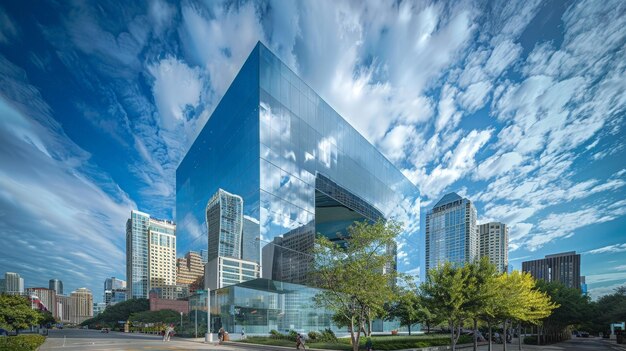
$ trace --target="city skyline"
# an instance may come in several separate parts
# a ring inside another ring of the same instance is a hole
[[[8,245],[0,263],[0,272],[19,272],[27,287],[48,286],[48,279],[62,279],[65,292],[88,286],[99,302],[102,281],[109,276],[125,277],[125,222],[131,210],[144,211],[161,218],[175,218],[175,170],[257,41],[262,41],[399,169],[420,189],[421,242],[400,241],[397,249],[401,270],[416,273],[423,264],[412,259],[423,244],[425,212],[445,194],[454,191],[476,203],[479,223],[505,222],[509,230],[509,264],[520,270],[521,262],[575,249],[581,256],[581,269],[593,298],[626,282],[626,233],[626,182],[624,132],[623,34],[626,22],[623,2],[568,3],[564,2],[514,4],[496,1],[489,9],[469,3],[445,5],[441,3],[292,3],[254,2],[175,5],[155,0],[149,4],[94,5],[6,3],[0,7],[0,115],[0,185],[0,227]],[[179,223],[189,235],[177,238],[177,256],[206,247],[205,223]]]

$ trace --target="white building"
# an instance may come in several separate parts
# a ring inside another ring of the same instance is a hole
[[[499,273],[507,272],[508,262],[508,227],[506,224],[498,222],[492,222],[478,225],[479,241],[479,257],[488,257],[490,262],[496,266]]]
[[[246,281],[258,278],[260,277],[260,266],[255,262],[228,257],[217,256],[218,257],[209,261],[206,266],[205,273],[205,287],[213,290],[240,283]]]
[[[24,292],[24,279],[20,277],[19,273],[10,272],[6,272],[4,279],[4,293],[12,295],[22,295]]]
[[[258,263],[242,259],[243,249],[243,199],[238,195],[232,194],[220,188],[209,200],[206,207],[206,218],[208,238],[208,261],[205,267],[205,288],[216,289],[235,284],[260,277],[260,267]]]

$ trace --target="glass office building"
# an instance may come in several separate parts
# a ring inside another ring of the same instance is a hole
[[[426,214],[425,241],[425,256],[426,270],[433,268],[448,261],[459,265],[476,260],[479,255],[479,240],[476,222],[477,212],[472,202],[465,198],[461,198],[457,193],[448,193]]]
[[[243,327],[248,335],[260,334],[265,335],[271,330],[275,330],[285,333],[292,329],[301,332],[318,331],[330,328],[340,335],[348,332],[346,328],[339,328],[332,321],[332,312],[314,305],[313,298],[320,290],[308,286],[265,279],[257,279],[211,291],[211,330],[215,333],[222,327],[227,331],[237,336]],[[206,331],[206,289],[189,297],[189,321],[194,324],[197,317],[201,329],[200,335]],[[407,327],[401,327],[397,321],[389,321],[375,320],[373,324],[373,332],[380,332],[394,330],[406,331]]]
[[[176,178],[176,219],[183,237],[190,237],[190,224],[201,223],[201,229],[207,236],[206,208],[211,196],[221,189],[243,199],[242,259],[261,263],[262,278],[298,283],[306,282],[308,254],[316,232],[335,240],[353,221],[395,218],[416,232],[419,222],[418,189],[376,149],[293,72],[264,46],[260,42],[254,49],[177,169]],[[275,243],[285,238],[293,248]],[[283,254],[286,249],[291,250],[289,255]]]

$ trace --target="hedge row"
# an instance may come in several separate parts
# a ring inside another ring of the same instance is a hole
[[[32,351],[36,350],[39,346],[43,344],[45,340],[45,337],[41,335],[29,334],[24,334],[26,335],[21,335],[5,337],[0,337],[0,350],[13,351]]]

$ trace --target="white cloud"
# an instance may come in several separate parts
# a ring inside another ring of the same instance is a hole
[[[608,273],[596,274],[586,275],[586,284],[597,284],[602,283],[613,282],[618,280],[622,281],[622,285],[626,280],[626,272],[619,272],[615,273]]]
[[[434,197],[442,192],[448,186],[452,184],[470,171],[474,167],[476,154],[487,142],[491,136],[492,130],[483,130],[481,131],[473,130],[460,140],[453,151],[449,151],[444,155],[443,162],[439,165],[428,175],[422,171],[404,172],[413,182],[417,184],[421,192],[431,197]]]
[[[481,179],[483,180],[493,178],[491,177],[502,175],[510,171],[523,162],[523,158],[518,152],[509,152],[502,154],[496,154],[485,160],[478,166],[474,175],[477,179]]]
[[[401,161],[405,154],[405,149],[408,145],[412,145],[414,139],[418,136],[414,126],[401,125],[397,125],[390,130],[379,144],[387,158],[393,161]]]
[[[159,112],[160,119],[159,120],[161,127],[170,130],[174,129],[179,124],[184,123],[186,118],[185,111],[188,107],[196,108],[200,102],[200,96],[202,92],[203,86],[201,74],[197,68],[191,68],[184,62],[173,57],[169,57],[149,66],[148,70],[154,78],[154,82],[152,88],[156,106]]]
[[[584,252],[586,254],[594,254],[609,253],[613,253],[626,252],[626,243],[622,244],[617,244],[605,246],[600,248],[594,249]]]
[[[24,81],[23,71],[5,60],[0,71],[0,78],[4,82],[0,97],[0,113],[3,117],[0,121],[0,162],[3,166],[0,172],[0,229],[6,242],[0,260],[0,265],[7,270],[14,270],[23,274],[28,285],[45,285],[47,279],[63,274],[63,279],[68,290],[84,285],[100,286],[103,279],[112,274],[124,277],[125,222],[135,204],[123,190],[105,173],[89,162],[90,155],[69,139],[60,125],[51,118],[51,109],[43,101],[37,90]],[[29,257],[27,265],[20,264],[24,257]],[[89,257],[89,264],[80,264],[85,257]]]
[[[484,106],[487,100],[489,94],[492,88],[492,84],[487,81],[484,81],[471,84],[463,93],[459,94],[459,101],[461,106],[469,113],[473,112]]]
[[[622,282],[614,284],[597,287],[590,288],[588,289],[589,293],[593,300],[596,300],[601,297],[605,295],[613,294],[617,288],[624,286],[626,283]]]
[[[234,77],[258,40],[265,40],[265,35],[254,3],[248,3],[238,6],[234,4],[220,3],[215,3],[207,10],[191,5],[184,5],[181,10],[183,23],[182,27],[183,42],[194,64],[203,67],[207,72],[213,89],[219,96],[223,95]]]

